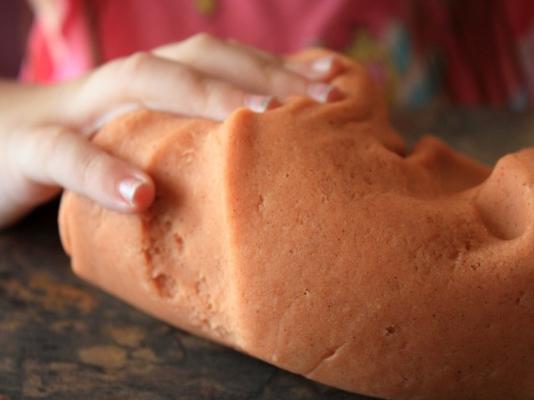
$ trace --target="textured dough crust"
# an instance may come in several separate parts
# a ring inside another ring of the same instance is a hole
[[[346,72],[333,81],[345,94],[345,99],[324,106],[303,98],[293,98],[280,108],[259,115],[239,108],[223,124],[147,111],[132,112],[101,129],[95,140],[103,148],[142,167],[155,178],[158,193],[154,205],[143,215],[126,215],[109,211],[78,195],[65,192],[60,211],[61,236],[75,273],[139,308],[178,327],[219,342],[315,380],[355,392],[396,399],[531,399],[534,395],[534,242],[529,224],[532,186],[530,154],[521,153],[503,158],[488,181],[489,169],[460,155],[432,137],[423,138],[408,156],[403,156],[403,141],[390,127],[382,97],[359,65],[345,60]],[[506,175],[511,164],[516,178]]]

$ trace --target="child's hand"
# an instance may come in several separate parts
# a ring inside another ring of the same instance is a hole
[[[107,63],[81,79],[62,84],[44,87],[22,86],[10,83],[0,83],[0,227],[11,223],[37,205],[50,199],[63,187],[91,198],[106,207],[125,212],[136,212],[147,208],[153,200],[155,189],[151,178],[139,169],[109,155],[90,142],[91,134],[102,124],[118,114],[134,108],[149,108],[185,115],[222,119],[237,107],[246,106],[257,112],[262,112],[276,105],[275,97],[283,98],[293,94],[309,95],[319,101],[327,101],[336,95],[332,87],[319,81],[334,74],[339,65],[331,58],[320,59],[310,63],[290,61],[231,42],[227,42],[202,34],[179,43],[162,47],[148,53],[140,53]]]

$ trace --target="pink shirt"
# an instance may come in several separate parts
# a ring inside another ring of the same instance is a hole
[[[24,78],[37,81],[53,81],[74,77],[96,64],[91,56],[90,29],[87,16],[89,6],[96,17],[95,31],[102,62],[141,50],[148,50],[162,44],[182,40],[198,32],[207,32],[223,38],[232,38],[244,43],[276,53],[290,53],[306,47],[319,45],[343,51],[348,45],[357,26],[364,26],[376,35],[384,31],[391,18],[406,19],[406,1],[391,0],[378,2],[371,0],[302,0],[280,1],[248,0],[159,0],[155,1],[137,0],[94,0],[88,3],[81,0],[56,0],[59,14],[59,33],[54,33],[42,20],[36,19],[31,33],[29,58],[24,70]]]
[[[391,99],[405,103],[420,104],[436,98],[444,90],[450,99],[467,104],[486,102],[493,104],[513,103],[529,97],[534,99],[534,3],[530,0],[467,0],[451,3],[440,0],[413,1],[409,0],[141,0],[55,0],[58,13],[57,23],[54,27],[41,18],[36,19],[30,37],[22,78],[27,81],[45,83],[77,77],[100,63],[141,50],[148,50],[165,43],[179,41],[199,32],[208,32],[223,38],[229,38],[276,53],[290,53],[309,46],[323,46],[343,52],[364,62],[375,76],[383,82]]]

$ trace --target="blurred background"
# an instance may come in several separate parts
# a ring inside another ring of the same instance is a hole
[[[2,77],[20,78],[29,82],[48,83],[72,78],[105,61],[140,50],[146,50],[165,43],[182,40],[198,32],[208,32],[224,38],[230,38],[277,53],[287,53],[311,46],[324,46],[344,53],[363,62],[374,78],[382,84],[391,103],[396,105],[421,106],[435,104],[478,105],[515,110],[531,109],[534,99],[534,0],[295,0],[291,1],[229,0],[64,0],[3,0],[0,4],[0,73]]]
[[[27,37],[30,29],[32,18],[32,13],[29,4],[23,0],[5,0],[0,2],[0,76],[4,78],[17,78],[23,58]]]

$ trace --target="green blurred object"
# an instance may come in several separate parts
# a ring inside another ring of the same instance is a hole
[[[214,14],[217,8],[217,4],[216,0],[195,0],[196,9],[200,14],[208,16]]]

